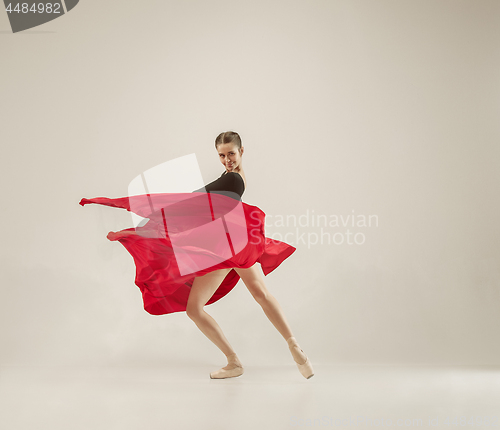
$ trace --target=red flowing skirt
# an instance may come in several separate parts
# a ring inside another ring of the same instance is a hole
[[[147,219],[146,223],[141,222],[139,226],[108,234],[107,238],[112,241],[119,241],[133,257],[136,268],[135,283],[142,292],[145,311],[153,315],[159,315],[185,311],[190,291],[194,278],[219,269],[232,268],[206,304],[213,304],[231,291],[240,278],[234,268],[248,268],[259,262],[265,275],[269,274],[297,249],[287,243],[265,237],[265,213],[256,206],[252,206],[223,194],[194,192],[190,193],[168,193],[140,195],[113,199],[102,197],[80,200],[80,206],[91,203],[125,209]]]

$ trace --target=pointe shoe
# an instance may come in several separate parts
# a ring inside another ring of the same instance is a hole
[[[233,369],[229,369],[229,370],[222,368],[217,371],[211,372],[210,374],[210,378],[213,379],[223,379],[241,376],[244,372],[243,367],[239,366]]]
[[[233,356],[228,356],[228,366],[233,365],[234,367],[230,369],[226,369],[222,368],[216,371],[210,373],[210,379],[223,379],[241,376],[244,372],[243,367],[239,364],[234,363],[234,359],[232,360],[229,358]],[[235,356],[237,354],[232,354]]]
[[[295,348],[304,354],[306,358],[305,362],[301,364],[295,360],[295,357],[293,357],[301,374],[307,379],[310,379],[314,374],[311,362],[307,356],[299,346],[295,338],[291,336],[287,341],[290,350],[292,353],[292,349]]]

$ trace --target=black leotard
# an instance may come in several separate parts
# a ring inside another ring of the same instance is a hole
[[[217,193],[229,195],[230,197],[237,198],[238,195],[240,200],[245,190],[245,186],[244,181],[242,177],[239,173],[235,172],[223,172],[223,174],[216,180],[208,184],[203,188],[193,191],[194,192],[202,192],[204,191],[212,193]],[[231,194],[235,193],[237,196]]]

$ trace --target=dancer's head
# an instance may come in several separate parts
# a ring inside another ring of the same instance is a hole
[[[244,148],[241,143],[241,139],[237,132],[228,131],[220,134],[215,141],[215,146],[221,162],[226,168],[227,172],[238,171],[241,169],[242,156],[244,151]]]

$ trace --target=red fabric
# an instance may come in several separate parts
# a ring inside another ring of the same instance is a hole
[[[170,193],[141,195],[113,199],[102,197],[80,200],[80,206],[93,203],[128,210],[150,220],[145,225],[116,232],[110,232],[107,237],[110,241],[119,241],[133,257],[136,267],[135,283],[141,290],[145,309],[149,314],[156,315],[185,311],[191,286],[195,277],[223,268],[248,268],[259,262],[265,275],[269,274],[297,249],[286,243],[265,237],[264,227],[265,213],[256,207],[220,194],[195,192],[191,193]],[[207,304],[216,302],[231,291],[240,278],[234,269],[229,272]],[[198,228],[204,229],[200,236]]]

